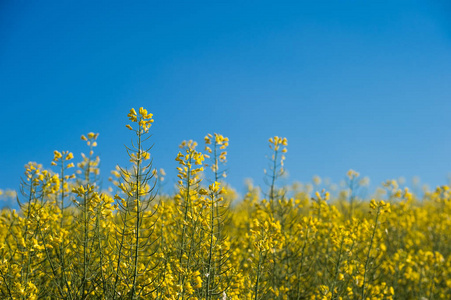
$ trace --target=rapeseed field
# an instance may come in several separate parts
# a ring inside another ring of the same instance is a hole
[[[128,114],[130,131],[133,141],[126,149],[131,165],[116,168],[110,179],[115,189],[104,191],[100,188],[99,158],[95,152],[98,134],[89,133],[80,137],[89,147],[81,162],[74,162],[74,155],[67,151],[55,151],[51,171],[36,163],[27,163],[18,200],[20,210],[2,210],[0,221],[0,299],[7,299],[300,299],[451,299],[451,198],[449,186],[439,187],[419,198],[407,189],[401,189],[396,181],[390,180],[383,184],[380,198],[364,200],[356,196],[364,181],[357,172],[350,170],[347,175],[347,187],[334,198],[325,190],[307,190],[299,186],[280,186],[288,143],[287,139],[275,136],[269,139],[270,167],[266,172],[267,186],[260,188],[248,185],[246,195],[240,200],[226,182],[226,169],[228,138],[218,134],[208,134],[201,146],[193,141],[183,141],[175,158],[178,164],[177,192],[172,195],[163,194],[160,188],[166,172],[153,168],[149,142],[152,114],[142,107],[137,112],[132,108]]]

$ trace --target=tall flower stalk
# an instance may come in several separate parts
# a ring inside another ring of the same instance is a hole
[[[151,147],[145,149],[144,144],[148,138],[150,126],[153,122],[152,115],[145,109],[141,107],[138,113],[132,108],[127,116],[134,125],[125,125],[128,129],[135,133],[136,139],[130,147],[126,147],[132,165],[129,170],[120,167],[121,182],[119,186],[121,193],[115,195],[119,208],[119,223],[116,232],[116,264],[114,283],[114,294],[113,299],[119,298],[138,299],[149,295],[155,291],[155,275],[152,271],[158,264],[158,260],[155,261],[151,259],[157,251],[157,237],[155,233],[156,211],[153,206],[155,182],[152,170],[152,162],[149,151]]]

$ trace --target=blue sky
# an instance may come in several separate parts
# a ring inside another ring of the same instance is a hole
[[[206,133],[218,132],[230,138],[228,182],[241,191],[245,178],[253,178],[256,183],[262,183],[263,170],[267,165],[267,138],[276,135],[287,137],[289,144],[286,165],[291,180],[310,181],[315,174],[339,182],[351,168],[370,178],[374,186],[387,179],[403,176],[409,179],[416,175],[433,186],[447,183],[451,164],[451,5],[446,1],[208,1],[123,1],[6,1],[0,3],[0,123],[0,188],[18,189],[24,163],[35,160],[49,167],[55,149],[73,151],[78,160],[85,147],[78,137],[90,131],[100,132],[98,152],[102,161],[101,171],[105,179],[116,164],[126,164],[127,160],[124,144],[129,144],[131,134],[124,126],[127,122],[126,114],[130,108],[143,106],[153,113],[155,121],[152,131],[154,166],[166,168],[169,191],[176,177],[175,160],[179,143],[185,139],[202,140]]]

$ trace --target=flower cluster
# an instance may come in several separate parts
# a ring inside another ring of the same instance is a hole
[[[143,131],[144,132],[148,132],[151,126],[154,121],[152,118],[153,114],[147,112],[147,110],[142,107],[140,107],[138,115],[135,110],[136,109],[131,109],[128,115],[128,117],[131,122],[138,123],[139,129]],[[127,129],[134,130],[131,125],[126,125]]]

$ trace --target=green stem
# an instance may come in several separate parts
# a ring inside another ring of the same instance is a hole
[[[366,299],[365,298],[366,277],[367,275],[370,259],[371,258],[370,256],[376,231],[377,231],[378,220],[380,213],[381,207],[378,207],[376,216],[374,228],[372,232],[369,248],[366,259],[364,273],[363,278],[363,282],[361,296],[362,300]]]

